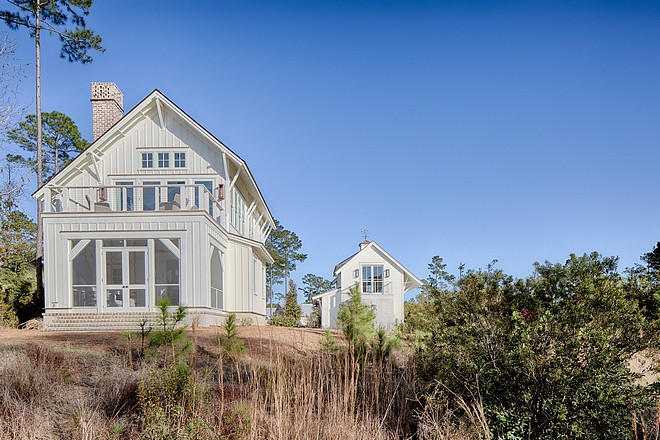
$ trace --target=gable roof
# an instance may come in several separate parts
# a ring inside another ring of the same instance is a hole
[[[43,196],[44,188],[48,186],[65,186],[68,177],[77,171],[85,171],[93,173],[96,166],[96,160],[100,159],[112,148],[115,143],[123,138],[144,119],[148,118],[147,114],[155,109],[158,115],[158,120],[164,129],[163,109],[167,109],[190,127],[210,146],[217,148],[227,160],[225,173],[229,173],[228,166],[229,162],[233,163],[237,169],[245,169],[243,174],[255,189],[261,204],[268,216],[269,223],[274,227],[274,220],[259,188],[246,162],[211,133],[202,126],[157,89],[154,90],[130,110],[118,121],[67,165],[54,176],[44,185],[33,193],[33,197],[39,198]]]
[[[423,283],[411,272],[374,241],[372,241],[367,244],[364,242],[360,244],[365,244],[360,250],[335,266],[333,274],[335,276],[337,275],[341,268],[356,258],[358,258],[358,255],[365,251],[366,249],[371,248],[382,254],[386,258],[390,260],[392,264],[398,267],[410,280],[412,284],[417,285],[412,288],[421,287]]]

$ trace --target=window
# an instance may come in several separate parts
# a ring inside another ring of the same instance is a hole
[[[177,168],[185,168],[186,166],[186,153],[184,152],[175,152],[174,155],[174,167]]]
[[[182,191],[181,185],[185,185],[185,181],[167,181],[167,202],[174,202],[178,203],[180,209],[181,201],[181,189]]]
[[[262,276],[261,280],[266,280],[266,269],[263,265],[262,267],[261,276]],[[266,300],[266,290],[262,283],[262,289],[261,287],[262,295],[262,299]]]
[[[235,228],[240,235],[244,235],[245,229],[245,214],[246,208],[245,201],[240,193],[236,188],[232,188],[231,193],[230,201],[231,205],[230,210],[230,221],[231,225]]]
[[[161,168],[167,168],[170,166],[169,163],[169,154],[168,152],[164,152],[162,153],[158,153],[158,167]]]
[[[156,209],[158,205],[159,199],[159,189],[160,181],[144,181],[142,184],[144,185],[143,192],[143,209],[152,211]]]
[[[205,209],[206,203],[208,201],[208,211],[211,216],[214,216],[213,203],[211,196],[213,190],[214,182],[210,181],[195,181],[195,206],[199,209]],[[203,185],[208,191],[207,195],[203,188],[198,185]],[[205,197],[208,200],[204,200]]]
[[[362,266],[362,293],[383,293],[383,266],[382,265],[378,266]]]
[[[133,189],[134,182],[130,181],[126,181],[124,182],[116,182],[116,186],[123,186],[126,188],[117,188],[116,193],[115,210],[120,211],[134,211],[134,187]]]
[[[143,153],[141,154],[142,160],[142,168],[153,168],[154,164],[153,163],[153,153]]]
[[[253,258],[253,295],[257,296],[257,259],[255,258]]]

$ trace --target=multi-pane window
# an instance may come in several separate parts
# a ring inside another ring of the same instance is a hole
[[[153,168],[154,164],[153,159],[153,153],[143,153],[141,154],[142,160],[142,168]]]
[[[158,167],[161,168],[167,168],[170,166],[169,163],[169,152],[164,152],[160,153],[159,151],[158,156]]]
[[[156,167],[161,168],[168,168],[172,167],[177,168],[186,168],[187,164],[187,152],[183,151],[164,151],[158,152],[150,151],[140,152],[140,161],[142,169],[148,169]]]
[[[383,293],[383,265],[377,266],[362,266],[362,293]]]
[[[177,168],[185,168],[186,166],[186,153],[184,152],[175,152],[174,155],[174,167]]]
[[[231,192],[230,203],[230,222],[233,227],[237,230],[239,234],[244,235],[245,231],[245,222],[246,206],[245,201],[240,193],[236,188],[232,188]]]

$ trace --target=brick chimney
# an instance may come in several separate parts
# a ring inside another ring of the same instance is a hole
[[[91,93],[93,128],[93,137],[95,142],[101,136],[118,121],[123,117],[123,94],[115,84],[111,82],[91,82]]]

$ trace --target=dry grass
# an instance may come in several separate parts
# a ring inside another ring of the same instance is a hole
[[[30,330],[0,330],[0,439],[109,439],[168,438],[154,434],[154,427],[167,425],[174,438],[271,439],[366,439],[381,440],[401,438],[448,439],[479,438],[466,436],[470,429],[455,429],[437,408],[420,408],[417,397],[421,392],[412,369],[396,367],[391,362],[357,361],[344,350],[332,354],[318,350],[324,333],[318,330],[248,326],[240,328],[240,337],[248,347],[248,352],[240,357],[222,356],[214,341],[219,329],[198,329],[189,333],[195,348],[188,362],[192,366],[189,387],[174,399],[175,410],[167,408],[167,420],[161,423],[152,410],[162,403],[156,388],[171,381],[166,370],[154,360],[139,360],[133,339],[131,353],[125,336],[118,333],[46,333]],[[152,436],[143,436],[148,428]]]

